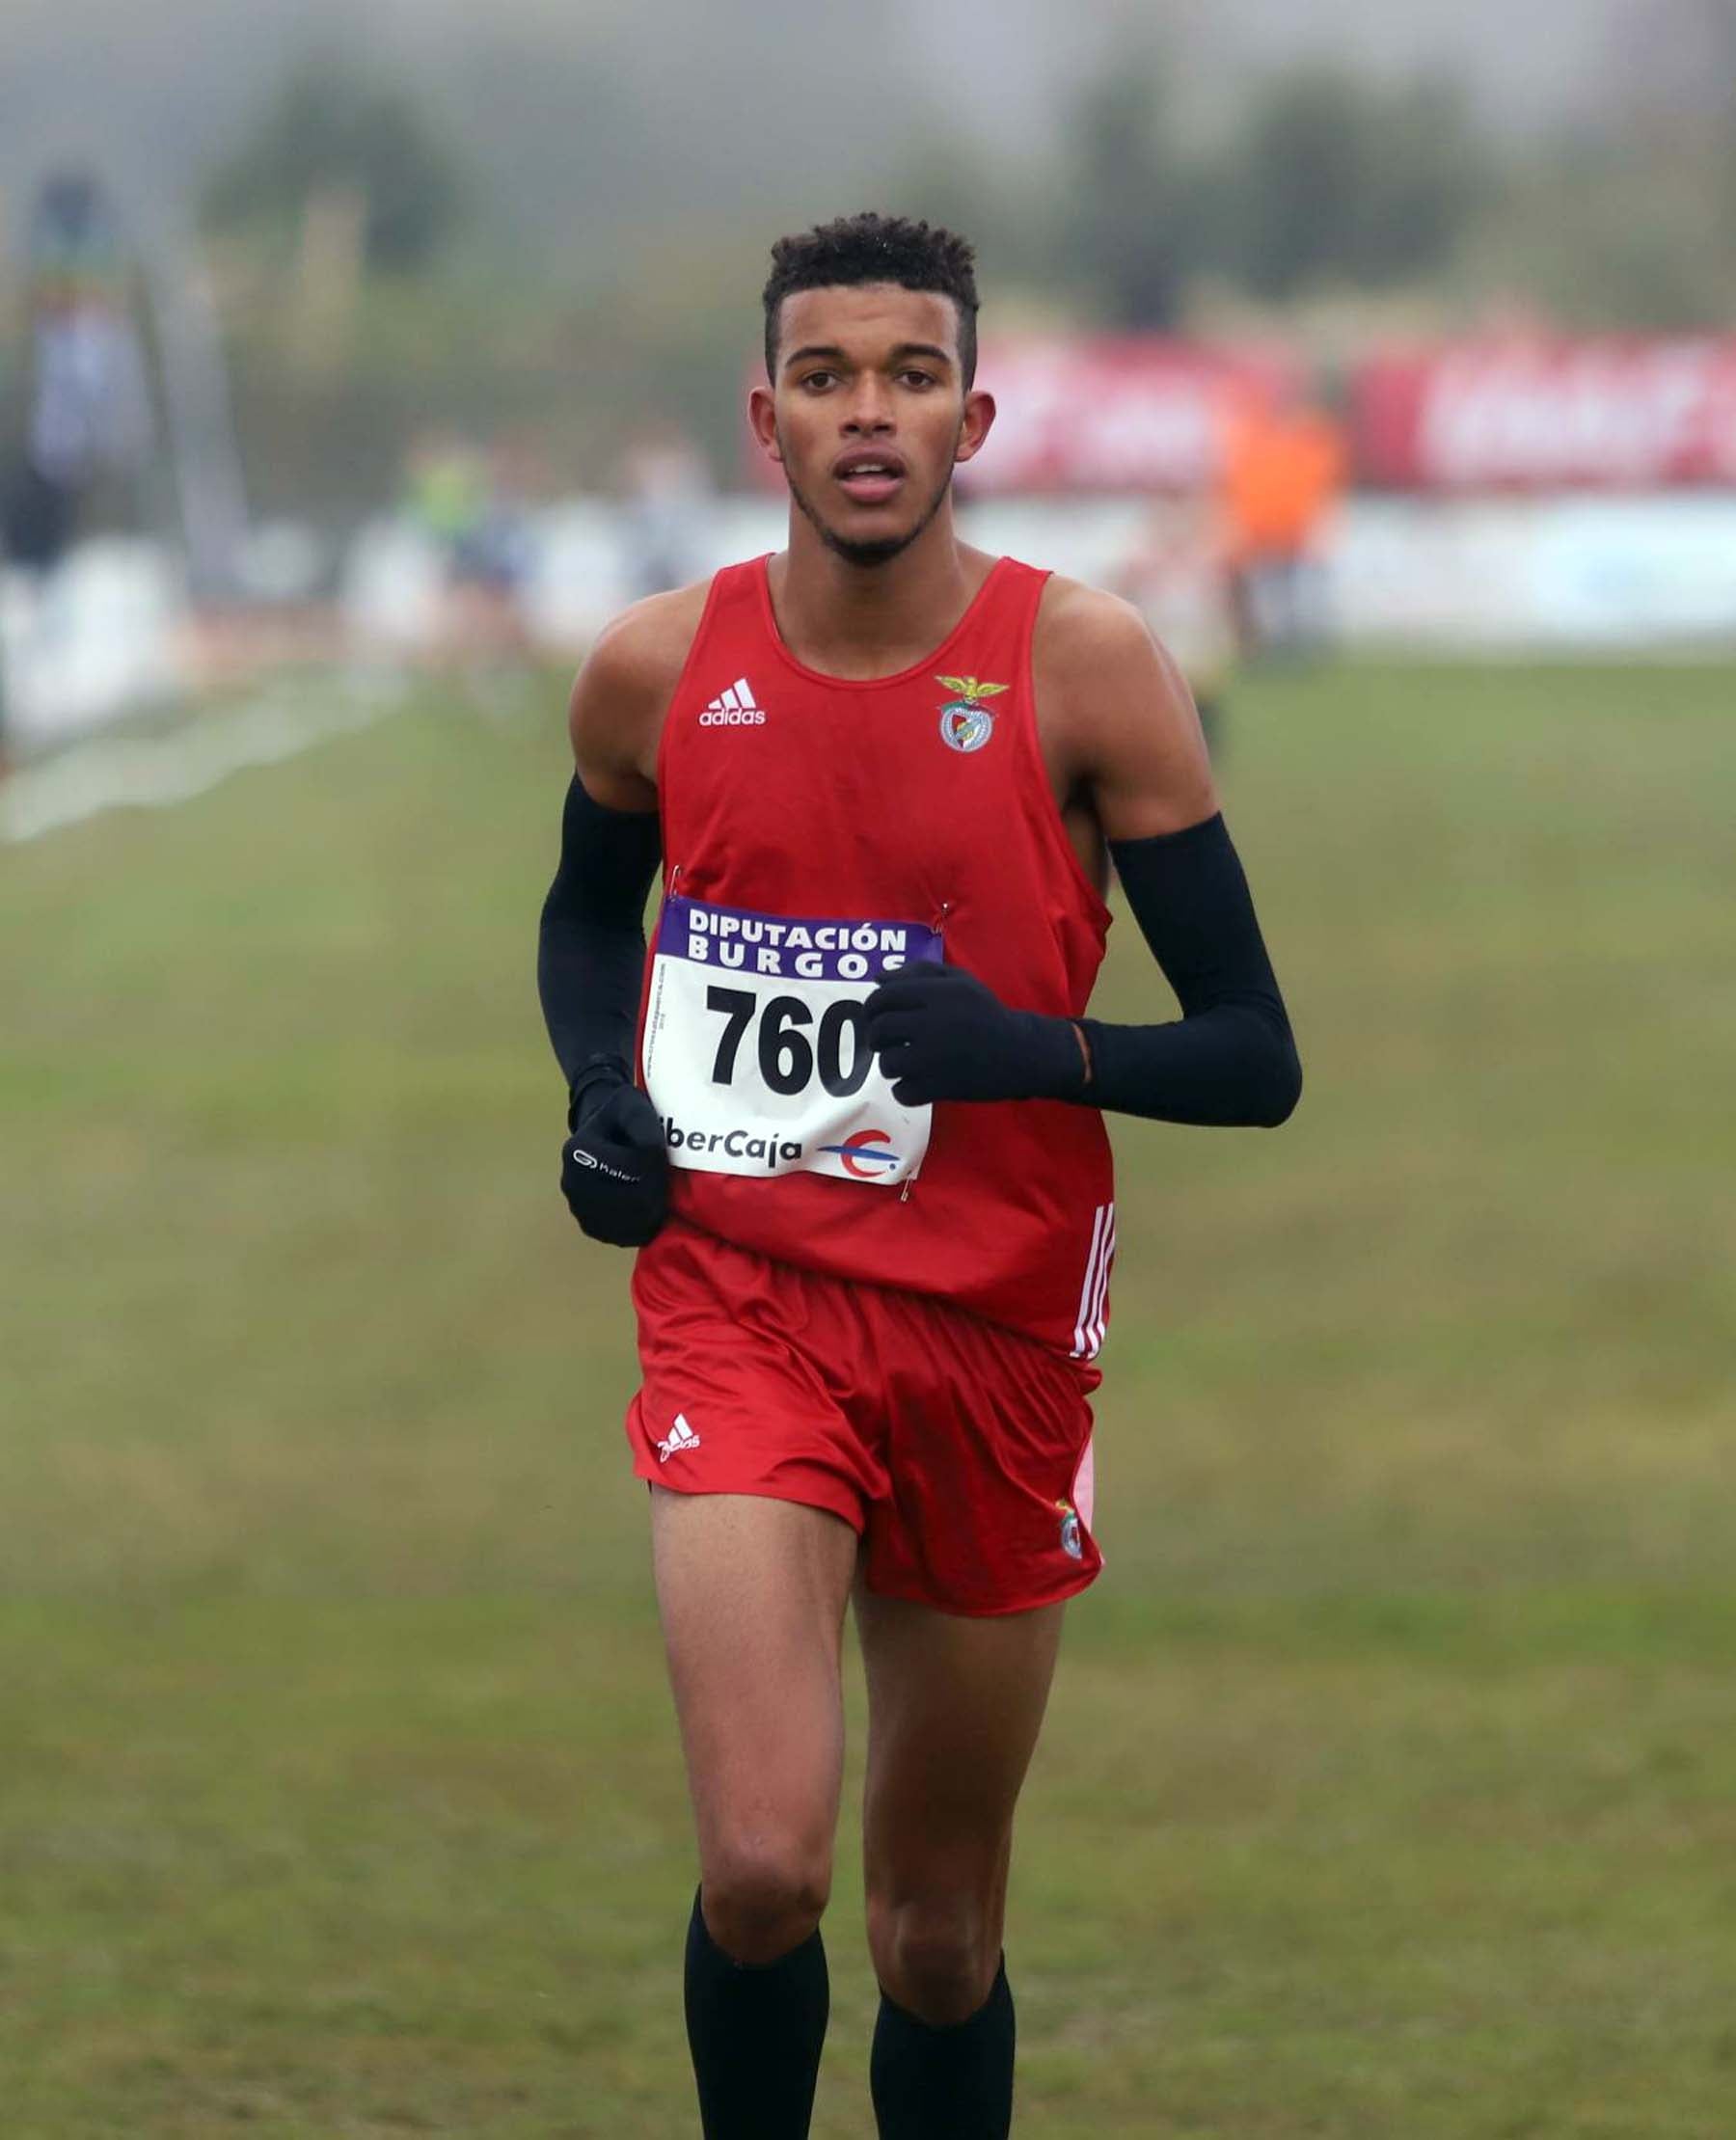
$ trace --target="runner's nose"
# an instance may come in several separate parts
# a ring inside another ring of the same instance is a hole
[[[868,375],[857,382],[842,425],[844,434],[854,437],[887,433],[894,429],[889,402],[880,382]]]

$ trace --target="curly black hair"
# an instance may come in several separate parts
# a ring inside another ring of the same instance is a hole
[[[925,222],[866,212],[822,224],[804,232],[780,237],[772,248],[772,270],[764,288],[766,366],[769,377],[774,377],[779,312],[783,299],[794,292],[819,287],[882,283],[950,296],[958,311],[960,363],[965,389],[974,381],[978,301],[973,246],[950,230]]]

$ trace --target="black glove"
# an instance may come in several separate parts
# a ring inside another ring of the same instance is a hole
[[[573,1122],[562,1150],[561,1188],[572,1213],[586,1236],[611,1245],[639,1247],[655,1236],[666,1216],[668,1162],[661,1120],[647,1096],[625,1078],[583,1079],[576,1089],[571,1109]]]
[[[1076,1027],[1066,1018],[1009,1009],[984,983],[959,966],[918,962],[898,969],[878,987],[865,1002],[866,1036],[900,1105],[920,1105],[941,1100],[975,1101],[1078,1097],[1086,1082],[1086,1059]]]

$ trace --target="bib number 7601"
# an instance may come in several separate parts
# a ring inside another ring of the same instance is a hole
[[[779,994],[764,998],[747,989],[711,984],[706,994],[707,1010],[723,1017],[711,1071],[713,1085],[728,1086],[734,1083],[738,1055],[750,1027],[758,1025],[753,1046],[760,1077],[768,1091],[790,1098],[806,1090],[816,1075],[826,1094],[840,1099],[860,1091],[872,1067],[863,1003],[845,998],[832,1001],[816,1016],[811,1005],[796,994]]]

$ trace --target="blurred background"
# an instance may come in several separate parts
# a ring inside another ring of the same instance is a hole
[[[635,1372],[624,1263],[576,1236],[554,1187],[561,1098],[531,986],[536,909],[554,863],[571,664],[623,602],[779,542],[785,506],[746,450],[767,246],[778,232],[868,205],[947,221],[976,240],[997,432],[962,487],[966,535],[1126,593],[1189,669],[1299,1033],[1310,1089],[1276,1138],[1117,1124],[1125,1227],[1098,1442],[1106,1582],[1080,1607],[1028,1800],[1009,1937],[1021,2002],[1023,2131],[1068,2135],[1693,2136],[1729,2131],[1736,1991],[1736,0],[980,4],[459,6],[10,0],[0,30],[0,2024],[11,2134],[646,2134],[691,2131],[675,1975],[692,1864],[635,1487],[618,1433]],[[860,2134],[872,1998],[847,1832],[831,1938],[837,2017],[815,2131]],[[1105,1016],[1170,1015],[1134,932],[1123,928],[1099,998]]]

